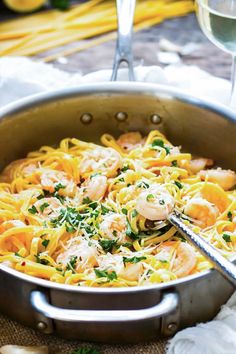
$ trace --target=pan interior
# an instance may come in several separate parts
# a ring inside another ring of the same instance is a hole
[[[157,129],[164,133],[174,145],[182,146],[183,150],[199,156],[214,158],[216,165],[236,170],[236,160],[233,155],[233,151],[236,151],[236,125],[234,121],[230,120],[215,112],[172,97],[171,95],[143,95],[135,93],[100,93],[96,94],[80,95],[69,97],[62,97],[32,105],[25,109],[13,114],[9,114],[2,118],[0,126],[0,165],[1,169],[13,160],[24,157],[27,153],[44,145],[57,145],[61,139],[68,137],[74,137],[87,141],[99,143],[100,137],[104,132],[117,136],[123,132],[137,130],[146,135],[151,129]],[[121,112],[125,114],[117,114]]]

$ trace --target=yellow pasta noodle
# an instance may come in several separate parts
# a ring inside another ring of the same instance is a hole
[[[102,145],[82,141],[75,138],[67,138],[61,141],[58,147],[43,146],[38,151],[30,152],[27,157],[11,163],[0,175],[0,263],[24,273],[55,282],[73,285],[101,287],[126,287],[164,282],[173,280],[209,269],[212,265],[187,242],[167,220],[167,216],[174,208],[178,210],[185,223],[215,247],[226,257],[231,258],[236,252],[236,195],[235,190],[236,176],[233,171],[213,168],[196,171],[192,166],[197,159],[187,152],[181,152],[180,147],[172,145],[160,131],[151,131],[145,138],[138,132],[125,133],[118,138],[105,134],[101,137]],[[212,183],[212,176],[218,176]]]

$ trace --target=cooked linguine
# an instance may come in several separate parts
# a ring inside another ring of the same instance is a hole
[[[58,148],[44,146],[38,151],[29,153],[27,158],[15,161],[5,168],[1,175],[0,192],[0,262],[21,272],[58,283],[86,286],[114,287],[144,285],[166,282],[211,268],[211,264],[183,238],[167,220],[167,216],[174,208],[180,212],[185,223],[215,247],[226,257],[231,257],[236,252],[236,192],[234,188],[236,179],[234,171],[212,168],[213,161],[205,158],[192,158],[191,154],[181,152],[179,147],[175,147],[158,131],[152,131],[145,139],[137,132],[123,134],[117,139],[105,133],[100,139],[105,147],[71,138],[62,140]]]

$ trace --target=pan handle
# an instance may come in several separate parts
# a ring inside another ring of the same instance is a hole
[[[30,300],[31,304],[34,309],[42,315],[48,318],[61,321],[71,322],[120,322],[139,321],[153,318],[157,318],[167,314],[173,311],[177,308],[179,302],[179,298],[177,293],[171,292],[165,292],[160,302],[156,305],[148,308],[131,310],[80,310],[66,309],[54,306],[49,303],[44,293],[38,290],[31,291]]]
[[[117,13],[118,29],[116,49],[111,80],[112,81],[117,81],[117,75],[119,67],[122,62],[126,62],[128,66],[129,80],[131,81],[135,81],[133,66],[132,41],[132,34],[135,6],[136,0],[117,0]]]

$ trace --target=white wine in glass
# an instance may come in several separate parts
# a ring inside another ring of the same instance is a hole
[[[236,94],[235,90],[236,88],[235,82],[236,84],[236,0],[196,0],[196,9],[199,22],[201,28],[206,36],[218,47],[232,55],[233,59],[232,73],[231,82],[232,82],[230,104],[233,105],[233,98]],[[234,102],[234,107],[236,104]]]

